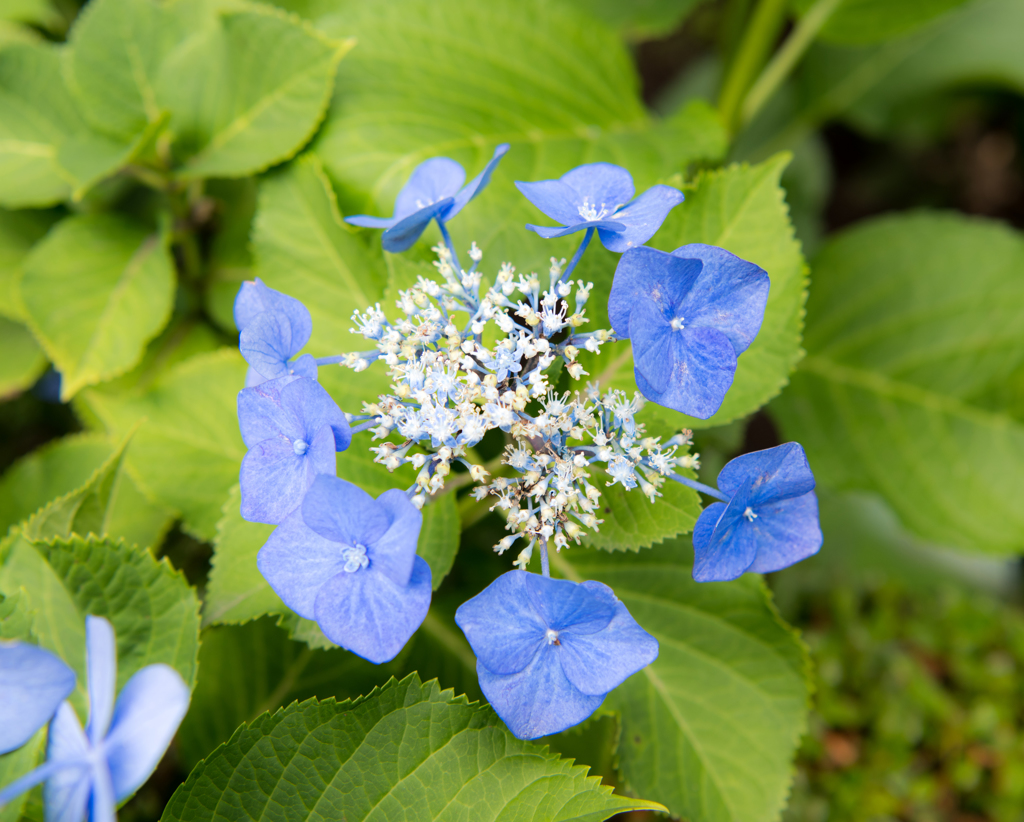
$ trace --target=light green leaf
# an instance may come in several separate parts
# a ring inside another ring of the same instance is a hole
[[[889,0],[842,0],[817,36],[823,41],[847,45],[865,45],[885,41],[905,34],[965,3],[966,0],[914,0],[910,2],[893,2]],[[794,0],[794,6],[801,15],[807,12],[814,4],[815,0]]]
[[[160,121],[162,113],[156,98],[155,79],[165,58],[185,34],[177,19],[154,0],[92,0],[78,17],[69,35],[70,51],[65,69],[69,87],[80,103],[83,115],[97,131],[122,140],[130,140],[152,123]]]
[[[108,436],[98,433],[82,433],[55,440],[23,457],[0,476],[0,534],[5,533],[9,527],[23,521],[50,501],[85,485],[91,477],[113,454],[117,445]],[[145,547],[155,547],[171,523],[172,512],[146,498],[128,473],[120,470],[113,486],[104,528],[105,535]]]
[[[4,317],[0,317],[0,351],[4,352],[0,364],[0,398],[19,392],[31,386],[44,371],[47,364],[47,357],[40,348],[32,334],[25,326]]]
[[[353,310],[363,311],[382,298],[386,277],[379,253],[371,256],[364,243],[342,223],[334,193],[316,156],[304,155],[280,171],[265,178],[261,184],[257,214],[253,229],[253,246],[257,273],[268,285],[302,301],[311,311],[314,330],[309,349],[316,356],[328,356],[351,350],[365,349],[369,343],[360,336],[349,333]],[[360,380],[362,374],[348,379]]]
[[[640,0],[630,3],[624,3],[619,0],[571,0],[571,4],[575,6],[585,13],[599,19],[623,34],[627,39],[634,40],[660,39],[670,35],[703,0]]]
[[[86,720],[85,616],[91,614],[108,618],[116,630],[118,651],[118,689],[140,668],[159,662],[173,666],[190,686],[194,686],[199,642],[198,599],[181,574],[173,569],[166,559],[158,561],[146,550],[91,536],[87,538],[76,536],[51,542],[32,541],[16,531],[0,548],[0,592],[28,591],[33,633],[39,645],[56,653],[75,670],[78,682],[72,701],[81,719]]]
[[[46,728],[41,728],[23,747],[0,757],[0,785],[7,786],[36,767],[44,757],[48,732]],[[0,808],[0,822],[19,822],[29,800],[29,794],[27,793],[13,799],[10,803]]]
[[[30,249],[46,232],[57,219],[52,212],[22,211],[9,211],[0,209],[0,316],[15,320],[23,320],[24,312],[18,298],[16,284],[21,275],[21,266]]]
[[[514,739],[489,708],[479,706],[412,675],[351,702],[309,700],[261,717],[236,731],[229,742],[200,764],[172,797],[164,813],[163,820],[262,819],[275,815],[311,820],[342,819],[473,820],[477,822],[495,819],[596,822],[628,809],[661,809],[656,804],[615,795],[587,771],[535,744]],[[291,756],[280,757],[281,745],[287,745]],[[239,798],[235,803],[222,801],[229,794]]]
[[[547,269],[551,255],[570,257],[579,237],[546,242],[522,226],[546,219],[519,194],[512,182],[557,177],[583,162],[608,161],[629,167],[639,191],[684,171],[693,160],[718,158],[726,149],[726,136],[713,111],[698,103],[668,121],[652,121],[637,93],[639,85],[630,56],[615,33],[575,9],[536,0],[496,0],[483,4],[469,0],[399,0],[391,2],[350,4],[335,18],[321,20],[319,26],[356,37],[358,46],[339,68],[335,97],[313,149],[341,190],[343,211],[391,216],[395,196],[419,162],[436,155],[449,156],[462,164],[471,178],[485,165],[498,143],[511,142],[511,150],[498,167],[489,188],[450,224],[457,248],[465,250],[474,239],[484,251],[483,270],[493,272],[506,259],[525,271]],[[438,237],[432,228],[425,236],[431,244]]]
[[[634,791],[666,804],[674,816],[705,822],[769,822],[778,818],[786,800],[793,770],[792,760],[806,723],[809,692],[806,678],[809,664],[803,644],[777,614],[762,578],[750,574],[729,583],[695,583],[691,576],[692,550],[681,542],[634,554],[571,553],[571,570],[581,577],[609,583],[640,625],[659,640],[658,659],[610,694],[602,708],[620,713],[619,770]]]
[[[216,24],[198,32],[177,48],[164,64],[157,82],[157,104],[172,111],[172,129],[177,136],[179,153],[185,161],[179,173],[184,178],[248,176],[294,155],[311,138],[328,104],[338,62],[352,43],[332,41],[295,17],[264,6],[253,5],[239,11],[228,11],[217,17]]]
[[[0,20],[11,21],[36,25],[46,28],[56,27],[63,19],[51,0],[5,0],[0,7]]]
[[[955,215],[911,214],[871,220],[834,238],[815,260],[815,289],[808,310],[807,356],[788,390],[773,407],[786,435],[802,441],[819,482],[832,488],[873,490],[885,497],[909,528],[938,543],[997,552],[1018,552],[1024,545],[1024,514],[1018,494],[1024,480],[1024,420],[991,403],[991,387],[1011,379],[1024,363],[1024,280],[1024,238],[999,224]]]
[[[59,223],[26,257],[19,290],[29,323],[62,377],[61,395],[66,401],[82,388],[124,373],[140,360],[146,343],[160,332],[170,317],[175,285],[174,266],[165,240],[123,218],[106,214],[73,216]]]
[[[239,467],[245,451],[237,426],[236,395],[244,385],[246,367],[237,350],[223,348],[214,352],[197,355],[164,372],[142,391],[109,392],[96,388],[83,393],[80,399],[86,409],[114,435],[123,435],[145,417],[134,438],[127,462],[131,472],[144,492],[160,503],[181,513],[186,531],[207,542],[214,538],[222,507],[237,479]]]
[[[0,593],[0,640],[31,640],[31,613],[28,607],[28,594],[19,590],[6,595]]]
[[[719,411],[708,420],[695,419],[648,402],[638,416],[656,432],[721,425],[755,411],[781,390],[802,353],[800,344],[807,275],[806,266],[793,232],[779,179],[789,155],[779,155],[755,166],[737,165],[701,175],[687,194],[687,200],[670,214],[664,226],[650,244],[668,252],[687,243],[699,242],[719,246],[762,267],[768,273],[771,285],[764,321],[751,347],[739,357],[735,379]],[[630,393],[636,390],[630,345],[624,342],[606,346],[599,357],[581,355],[585,369],[605,387],[620,388]],[[606,304],[608,291],[596,292],[590,303]]]

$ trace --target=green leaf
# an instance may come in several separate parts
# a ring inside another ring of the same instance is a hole
[[[0,360],[0,399],[30,387],[45,370],[48,360],[30,331],[22,324],[0,316],[0,348],[3,352],[3,356]]]
[[[754,412],[781,390],[802,353],[800,344],[807,275],[806,266],[793,232],[779,179],[790,157],[781,154],[755,166],[737,165],[701,175],[687,194],[687,200],[673,211],[650,245],[669,251],[688,243],[698,242],[719,246],[764,268],[771,282],[767,307],[761,328],[751,347],[739,357],[735,379],[719,411],[708,420],[695,419],[648,402],[638,416],[656,432],[721,425]],[[630,345],[624,342],[605,346],[600,357],[580,355],[585,368],[604,387],[620,388],[630,393],[636,390]],[[590,303],[607,303],[607,290],[598,295],[596,288]]]
[[[905,34],[965,3],[967,0],[915,0],[911,2],[893,2],[889,0],[843,0],[818,34],[819,39],[828,42],[847,45],[865,45],[885,41]],[[815,0],[794,0],[794,6],[801,15],[807,12],[814,4]]]
[[[703,0],[640,0],[630,3],[623,3],[618,0],[570,0],[571,4],[587,14],[598,19],[622,33],[629,40],[647,40],[664,38],[678,28],[684,20]]]
[[[0,785],[7,786],[36,767],[44,757],[48,732],[46,728],[41,728],[24,746],[10,753],[0,756]],[[0,809],[0,822],[19,822],[29,800],[29,794],[25,792]]]
[[[0,594],[0,640],[29,640],[31,636],[31,614],[28,608],[28,595],[20,590],[6,595]]]
[[[109,618],[117,634],[119,690],[134,673],[149,664],[160,662],[173,666],[191,687],[195,681],[199,641],[198,599],[180,572],[175,571],[165,559],[157,561],[147,550],[100,538],[75,536],[50,542],[32,541],[16,531],[0,549],[0,591],[7,593],[17,591],[28,592],[33,633],[39,645],[56,653],[75,670],[78,683],[72,701],[83,721],[86,717],[85,616],[91,614]]]
[[[451,569],[458,551],[461,534],[461,526],[454,492],[449,492],[428,501],[423,510],[423,523],[416,552],[427,562],[431,569],[433,590],[437,590]]]
[[[1024,238],[1002,225],[961,216],[918,213],[870,220],[833,238],[815,260],[815,289],[808,309],[807,358],[795,376],[791,388],[772,406],[786,434],[802,441],[819,482],[832,488],[874,490],[885,498],[908,527],[936,543],[997,552],[1017,552],[1024,546],[1024,513],[1017,492],[1024,482],[1024,420],[992,404],[991,388],[1011,379],[1024,363],[1024,284],[1018,274],[1024,264]]]
[[[66,401],[82,388],[124,373],[140,360],[146,343],[160,332],[170,317],[175,285],[174,266],[165,237],[154,236],[125,218],[103,214],[72,216],[55,226],[25,259],[20,293],[30,325],[61,375],[61,396]]]
[[[91,477],[113,454],[117,445],[108,437],[99,433],[82,433],[53,441],[23,457],[0,476],[0,535],[10,527],[26,519],[50,501],[85,485]],[[126,471],[120,471],[113,486],[104,531],[106,535],[146,547],[155,547],[171,523],[171,512],[146,498]]]
[[[238,729],[229,742],[201,763],[171,798],[162,818],[168,822],[176,820],[294,818],[355,820],[397,818],[414,820],[495,819],[596,822],[628,809],[661,809],[656,804],[614,795],[587,771],[535,744],[514,739],[489,708],[479,706],[412,675],[351,702],[309,700],[268,715]]]
[[[52,28],[60,25],[62,17],[50,0],[6,0],[0,8],[0,20],[11,21],[36,25],[46,28]]]
[[[181,513],[185,530],[204,541],[213,540],[222,507],[238,477],[239,466],[245,451],[237,426],[236,395],[244,385],[246,367],[237,350],[224,348],[195,356],[164,372],[142,391],[108,392],[94,388],[80,396],[85,408],[114,435],[123,435],[145,417],[134,438],[126,464],[146,495]]]
[[[122,140],[131,140],[148,125],[161,120],[162,112],[156,98],[156,77],[165,58],[185,34],[176,17],[153,0],[92,0],[78,17],[69,35],[70,51],[65,69],[69,87],[80,103],[83,115],[97,131]]]
[[[673,815],[702,822],[776,821],[784,805],[793,771],[792,760],[807,722],[809,661],[803,644],[777,614],[762,578],[750,574],[730,583],[695,583],[691,576],[692,551],[681,542],[632,555],[592,553],[572,554],[571,570],[581,577],[609,583],[640,625],[660,641],[658,659],[610,694],[603,708],[620,713],[619,770],[634,791],[667,805]]]
[[[466,249],[474,239],[484,251],[484,271],[494,271],[506,259],[522,270],[547,270],[551,255],[570,257],[580,238],[546,241],[523,229],[525,223],[546,220],[514,188],[513,181],[553,178],[584,162],[608,161],[628,167],[639,191],[684,171],[694,160],[718,158],[726,151],[726,136],[716,116],[705,104],[694,104],[676,117],[654,122],[637,94],[639,83],[630,56],[615,33],[577,10],[537,0],[496,0],[483,4],[469,0],[397,0],[392,2],[351,4],[333,20],[339,31],[356,37],[359,45],[340,66],[334,101],[313,149],[340,188],[344,212],[392,215],[395,196],[419,162],[441,154],[459,161],[473,177],[490,158],[497,143],[508,142],[513,146],[496,171],[489,188],[451,223],[457,248]],[[433,243],[439,235],[431,228],[426,241]],[[330,18],[319,25],[330,29]],[[380,234],[369,232],[376,244]]]
[[[217,203],[218,228],[210,247],[205,295],[206,313],[215,324],[230,332],[236,331],[233,313],[234,302],[243,281],[254,279],[252,254],[250,250],[250,234],[253,229],[252,223],[256,208],[258,187],[256,178],[242,178],[237,180],[208,180],[205,193]]]
[[[328,104],[338,62],[352,44],[332,41],[295,17],[267,7],[254,5],[221,14],[212,27],[204,28],[177,48],[164,64],[157,82],[157,104],[170,110],[179,152],[187,157],[179,173],[182,178],[240,177],[259,172],[294,155],[311,138]]]
[[[49,212],[21,211],[8,211],[0,209],[0,316],[7,317],[13,320],[23,320],[24,312],[17,295],[16,284],[21,275],[22,263],[33,245],[42,237],[55,221],[55,215]]]

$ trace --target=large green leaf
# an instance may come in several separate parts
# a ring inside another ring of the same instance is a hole
[[[831,240],[815,261],[815,289],[808,307],[807,357],[788,390],[773,407],[787,436],[802,441],[819,482],[834,488],[857,488],[881,493],[910,528],[936,543],[1001,552],[1024,549],[1024,512],[1018,494],[1024,483],[1024,418],[1000,403],[997,389],[1015,378],[1024,363],[1024,280],[1024,237],[998,224],[955,215],[915,214],[873,219]]]
[[[619,0],[569,0],[572,4],[587,14],[597,18],[619,31],[630,40],[646,40],[663,38],[672,33],[703,0],[639,0],[629,3],[624,3]]]
[[[252,5],[218,15],[213,26],[206,27],[184,42],[164,63],[158,77],[156,103],[172,111],[172,125],[184,163],[179,173],[184,178],[248,176],[292,156],[311,138],[329,102],[337,64],[352,43],[330,40],[297,18],[266,6]]]
[[[735,379],[719,411],[708,420],[695,419],[648,402],[638,418],[651,424],[653,432],[720,425],[744,416],[759,408],[781,390],[802,353],[800,342],[807,273],[799,245],[795,239],[779,179],[789,156],[779,155],[755,166],[737,165],[700,175],[684,203],[673,211],[650,245],[669,251],[688,243],[697,242],[720,246],[764,268],[770,277],[771,285],[763,324],[751,347],[739,357]],[[588,372],[605,387],[620,388],[631,393],[636,390],[630,344],[625,342],[605,346],[600,356],[585,355],[580,358]],[[599,294],[596,289],[592,302],[605,303],[608,291]]]
[[[9,527],[23,521],[50,501],[83,486],[89,479],[115,452],[116,444],[108,436],[98,433],[82,433],[53,441],[23,457],[0,476],[0,534],[6,533]],[[128,473],[120,471],[114,484],[105,521],[104,533],[144,547],[155,547],[171,522],[171,512],[146,498]]]
[[[887,0],[842,0],[817,36],[824,41],[841,44],[862,45],[881,42],[907,33],[963,4],[967,0],[916,0],[912,2]],[[794,0],[794,5],[801,14],[809,10],[816,0]]]
[[[451,223],[458,249],[475,240],[484,251],[483,271],[492,272],[506,259],[522,270],[547,270],[549,256],[569,256],[580,238],[546,241],[523,229],[525,223],[545,220],[512,186],[513,181],[557,177],[583,162],[608,161],[627,166],[640,190],[682,171],[694,160],[720,157],[726,146],[725,134],[714,113],[704,105],[693,105],[674,118],[656,123],[644,110],[631,58],[614,32],[579,11],[537,0],[496,0],[483,4],[469,0],[401,0],[385,3],[348,3],[335,18],[320,21],[320,27],[356,36],[359,45],[340,66],[334,101],[313,148],[344,195],[342,203],[345,213],[392,214],[394,197],[419,162],[441,154],[461,162],[471,177],[481,169],[499,143],[508,142],[513,146],[498,168],[488,189]]]
[[[612,693],[602,708],[620,713],[619,767],[625,781],[636,791],[666,805],[675,816],[700,822],[777,820],[784,805],[792,775],[792,759],[805,726],[808,706],[807,659],[803,644],[777,614],[763,580],[751,574],[729,583],[695,583],[691,576],[692,553],[687,545],[677,543],[630,555],[589,552],[571,555],[570,570],[580,577],[609,583],[640,625],[659,640],[659,658]]]
[[[23,390],[32,385],[45,369],[47,362],[47,358],[30,331],[22,324],[0,316],[0,349],[3,353],[3,357],[0,361],[0,399]]]
[[[298,703],[239,728],[228,743],[202,762],[170,799],[162,819],[173,820],[299,818],[309,820],[332,819],[483,820],[500,819],[595,822],[629,809],[660,809],[658,805],[615,795],[587,771],[535,744],[514,739],[491,711],[413,675],[351,702],[317,701]]]
[[[0,209],[0,315],[15,320],[22,320],[25,315],[17,295],[16,284],[21,275],[21,267],[25,258],[33,245],[46,233],[56,219],[51,212],[19,211],[9,211]]]
[[[246,366],[236,350],[222,349],[195,356],[166,371],[143,390],[119,392],[92,389],[80,395],[83,404],[112,434],[121,435],[144,419],[133,439],[127,465],[143,491],[157,501],[181,513],[185,529],[202,540],[213,540],[223,504],[236,480],[245,450],[237,426],[236,395],[244,385]]]
[[[174,264],[165,238],[152,234],[124,218],[105,214],[73,216],[59,223],[26,257],[19,291],[30,325],[61,375],[61,397],[66,400],[83,388],[125,372],[140,360],[146,343],[158,334],[170,318],[175,286]]]
[[[199,642],[198,599],[181,574],[173,569],[166,559],[158,561],[146,550],[92,536],[85,538],[78,536],[46,542],[34,541],[15,531],[0,548],[0,591],[27,593],[32,619],[32,632],[38,644],[56,653],[74,669],[79,680],[72,701],[83,721],[86,717],[85,616],[89,614],[107,617],[116,630],[118,650],[118,688],[123,687],[132,674],[147,665],[161,661],[175,668],[190,686],[194,686]]]

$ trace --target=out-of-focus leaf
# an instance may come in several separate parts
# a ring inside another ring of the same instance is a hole
[[[885,41],[906,34],[957,7],[964,4],[967,0],[895,0],[842,0],[819,33],[819,39],[832,43],[854,45],[865,45]],[[815,0],[794,0],[794,6],[801,15],[807,12],[814,4]]]
[[[49,212],[25,211],[9,211],[0,209],[0,316],[15,320],[23,320],[24,314],[17,292],[16,284],[21,275],[21,267],[24,259],[34,244],[42,237],[55,221],[55,216]]]
[[[0,362],[0,398],[23,390],[31,386],[45,369],[48,359],[26,326],[0,316],[0,349],[3,353]]]

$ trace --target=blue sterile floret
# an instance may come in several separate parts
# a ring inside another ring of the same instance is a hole
[[[816,553],[822,544],[814,479],[802,447],[796,443],[787,443],[776,447],[739,456],[728,463],[718,475],[718,489],[729,498],[728,502],[714,502],[704,510],[696,523],[693,534],[695,557],[693,576],[696,581],[732,580],[747,572],[765,573],[782,569]]]
[[[527,224],[527,228],[546,238],[555,238],[595,228],[603,245],[610,250],[620,253],[641,245],[651,238],[661,226],[670,210],[685,200],[683,193],[667,185],[655,185],[634,200],[635,187],[631,175],[623,168],[607,163],[593,163],[580,166],[568,172],[558,179],[533,182],[516,182],[517,188],[534,206],[559,223],[560,227],[546,227]]]
[[[459,163],[446,157],[431,158],[418,165],[396,198],[393,215],[390,219],[363,215],[346,217],[346,222],[360,227],[383,228],[382,243],[384,249],[392,253],[404,252],[417,241],[432,219],[442,225],[456,216],[464,206],[486,187],[495,168],[509,148],[509,144],[500,144],[496,148],[492,158],[480,173],[464,186],[465,171]]]
[[[305,377],[287,376],[244,389],[238,395],[238,417],[242,436],[248,450],[240,469],[242,517],[250,521],[278,524],[302,503],[303,496],[318,474],[334,474],[336,469],[335,453],[347,449],[353,437],[346,417],[327,392],[315,381]]]
[[[115,700],[117,659],[114,630],[108,621],[99,617],[86,617],[86,655],[89,701],[89,721],[84,731],[69,702],[61,702],[50,725],[47,762],[0,791],[0,806],[44,781],[45,822],[114,822],[117,804],[135,792],[150,775],[162,757],[188,708],[190,694],[187,686],[175,669],[161,663],[144,667],[131,677]],[[66,673],[57,671],[56,679],[62,689],[66,683]],[[0,688],[0,704],[8,694]]]
[[[431,573],[428,564],[415,553],[423,516],[402,491],[392,488],[375,499],[347,480],[323,474],[317,477],[300,506],[276,529],[258,554],[257,567],[285,604],[302,617],[316,621],[328,639],[377,664],[391,660],[398,653],[426,617],[431,597]]]
[[[499,577],[485,590],[459,607],[455,620],[466,635],[477,658],[477,669],[481,689],[493,708],[518,738],[531,739],[565,730],[589,717],[600,705],[605,695],[658,657],[658,641],[639,626],[608,586],[596,581],[577,583],[514,570]]]
[[[245,384],[251,385],[292,374],[316,379],[317,371],[315,360],[309,355],[292,359],[308,342],[312,332],[312,320],[308,309],[298,300],[268,287],[259,278],[243,283],[234,303],[234,320],[240,332],[239,349],[250,367]]]
[[[72,669],[50,651],[19,641],[6,642],[0,641],[0,756],[23,746],[38,729],[50,721],[58,707],[74,690],[76,677]]]
[[[610,321],[618,337],[632,339],[636,383],[643,396],[659,404],[704,420],[718,410],[734,378],[738,355],[747,349],[760,329],[768,297],[769,279],[764,270],[718,247],[692,243],[668,253],[645,247],[626,251],[617,266],[608,304]]]

